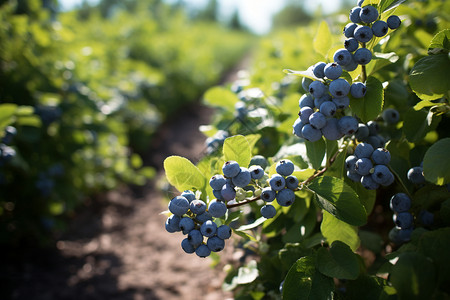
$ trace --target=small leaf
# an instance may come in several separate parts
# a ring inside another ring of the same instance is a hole
[[[369,76],[366,82],[367,91],[365,97],[359,99],[350,97],[350,105],[353,111],[362,121],[366,123],[371,120],[375,119],[380,113],[382,111],[384,100],[384,92],[382,83],[375,77]]]
[[[317,170],[321,167],[323,160],[325,156],[326,149],[326,145],[325,140],[321,139],[315,142],[305,142],[306,147],[307,151],[307,157],[312,167]]]
[[[445,138],[440,140],[431,146],[425,154],[424,159],[423,168],[423,172],[426,180],[430,182],[438,185],[442,185],[450,183],[450,157],[449,153],[450,145],[450,138]]]
[[[388,53],[383,53],[375,52],[372,59],[375,63],[374,64],[370,64],[367,69],[367,74],[368,72],[369,76],[375,73],[382,68],[398,61],[399,57],[396,53],[392,52]]]
[[[392,9],[398,6],[402,3],[406,1],[407,0],[381,0],[379,4],[379,11],[384,12]]]
[[[206,103],[212,106],[224,107],[228,111],[233,112],[235,109],[235,105],[239,100],[236,94],[229,90],[222,87],[214,87],[208,90],[207,90],[203,97],[205,102]]]
[[[428,52],[430,55],[435,54],[444,53],[448,53],[450,50],[450,29],[444,29],[434,36],[428,48]]]
[[[445,103],[435,103],[429,100],[423,100],[419,102],[413,107],[414,109],[414,110],[418,111],[426,107],[439,106],[445,105]]]
[[[236,135],[225,139],[223,150],[225,161],[235,160],[241,167],[248,167],[251,159],[252,155],[249,143],[245,137],[241,135]]]
[[[294,76],[305,77],[314,80],[320,80],[320,79],[314,76],[312,69],[309,69],[305,71],[297,71],[289,69],[284,69],[283,72],[290,75],[296,75]]]
[[[236,229],[235,231],[244,231],[253,229],[257,227],[263,223],[264,223],[265,219],[266,221],[267,219],[263,217],[260,217],[252,223],[251,224],[243,225]]]
[[[182,191],[195,188],[195,189],[199,190],[203,189],[206,183],[206,179],[205,178],[198,168],[187,159],[183,157],[177,156],[168,156],[164,161],[164,167],[166,174],[166,176],[170,184],[174,186],[178,191]]]
[[[255,260],[251,260],[246,266],[240,267],[238,271],[238,275],[236,279],[236,283],[239,284],[245,284],[253,282],[257,277],[258,277],[259,273],[257,266],[257,262]]]
[[[15,104],[5,103],[7,104],[0,104],[0,130],[3,131],[5,127],[11,124],[14,120],[15,113],[17,109],[17,105]]]
[[[431,126],[430,127],[428,116],[428,112],[424,110],[416,111],[412,108],[411,108],[404,114],[403,118],[404,122],[403,126],[403,130],[408,141],[412,142],[416,142],[421,140],[425,137],[427,133],[435,128],[439,122],[439,118],[433,118]]]
[[[352,251],[348,245],[340,241],[334,241],[331,245],[330,249],[328,250],[322,246],[317,252],[317,267],[320,272],[325,275],[331,277],[341,279],[355,280],[359,275],[359,263],[355,253]]]
[[[323,56],[326,57],[329,50],[330,50],[332,41],[332,36],[328,25],[326,21],[322,21],[319,26],[317,33],[313,41],[313,44],[314,50]]]

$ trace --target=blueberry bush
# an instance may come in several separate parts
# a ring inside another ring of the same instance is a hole
[[[184,157],[168,156],[164,163],[167,180],[179,193],[169,201],[165,227],[168,232],[187,236],[180,245],[185,252],[200,257],[210,256],[217,264],[221,258],[217,253],[227,246],[245,249],[239,261],[225,260],[227,275],[222,288],[233,292],[236,299],[450,299],[450,263],[448,252],[450,245],[450,155],[449,113],[450,83],[447,73],[450,68],[450,2],[437,0],[425,1],[359,0],[343,22],[341,16],[290,31],[278,32],[272,37],[262,41],[250,73],[241,72],[238,79],[230,85],[211,88],[204,95],[205,103],[217,109],[210,125],[200,127],[207,136],[204,155],[195,165]]]

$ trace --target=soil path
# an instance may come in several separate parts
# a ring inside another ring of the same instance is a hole
[[[168,234],[164,228],[165,216],[158,214],[167,209],[165,199],[168,195],[159,188],[162,174],[162,162],[168,155],[182,155],[195,162],[199,159],[205,149],[204,142],[205,138],[198,130],[199,126],[209,122],[213,110],[197,103],[183,109],[180,114],[169,120],[160,128],[144,161],[158,169],[158,178],[149,183],[145,188],[135,189],[128,187],[113,191],[85,205],[73,220],[67,233],[59,238],[53,249],[28,251],[20,263],[9,265],[6,273],[13,284],[7,288],[11,299],[43,300],[64,299],[115,299],[136,300],[145,299],[222,300],[232,298],[231,294],[222,291],[221,286],[225,274],[220,267],[213,269],[209,258],[203,259],[184,253],[180,246],[183,236],[179,234]],[[248,55],[223,80],[230,83],[237,71],[250,65]]]

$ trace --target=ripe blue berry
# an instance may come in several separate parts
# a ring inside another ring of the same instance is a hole
[[[389,151],[383,148],[378,148],[374,150],[371,156],[372,159],[375,164],[382,165],[388,165],[391,159],[391,156]]]
[[[379,20],[372,24],[372,29],[373,35],[377,37],[381,37],[385,36],[388,32],[389,29],[387,24],[385,21]]]
[[[200,222],[201,223],[203,223],[209,220],[212,220],[212,215],[207,211],[203,213],[196,216],[195,219],[196,220]]]
[[[412,214],[408,212],[400,212],[402,213],[394,214],[393,216],[393,220],[396,226],[402,229],[405,229],[410,228],[413,226],[413,222],[414,222]]]
[[[262,216],[268,219],[273,218],[276,214],[276,209],[273,205],[269,204],[265,204],[267,205],[262,206],[260,210]]]
[[[210,214],[214,217],[219,218],[225,215],[227,211],[227,207],[225,203],[220,201],[214,200],[212,200],[209,205],[208,210]]]
[[[354,60],[360,65],[364,65],[368,64],[371,60],[372,59],[372,55],[371,51],[366,48],[360,48],[356,50],[354,54]]]
[[[349,179],[355,182],[361,182],[362,176],[355,172],[349,171],[348,170],[346,174]]]
[[[387,124],[395,124],[399,122],[400,118],[399,112],[395,109],[391,108],[387,108],[382,112],[382,116],[384,120]]]
[[[343,32],[345,36],[345,37],[350,38],[350,37],[354,37],[354,32],[358,25],[355,23],[348,23],[344,28]]]
[[[217,230],[217,225],[212,220],[208,220],[202,224],[200,228],[200,231],[203,236],[207,237],[211,237],[215,235]]]
[[[319,78],[324,78],[324,68],[326,65],[326,63],[324,62],[320,62],[316,64],[315,64],[313,68],[313,72],[316,77]]]
[[[383,148],[385,144],[384,140],[381,136],[377,135],[373,135],[375,136],[369,136],[366,141],[368,143],[372,145],[374,149],[375,148]]]
[[[371,176],[372,176],[372,179],[377,183],[381,185],[386,186],[390,183],[391,178],[393,178],[393,175],[387,166],[383,165],[375,165],[374,167],[374,171]]]
[[[338,49],[334,54],[333,58],[335,62],[336,62],[340,65],[347,65],[351,62],[352,58],[352,54],[346,49]]]
[[[187,217],[182,217],[179,223],[179,227],[183,233],[183,234],[187,234],[192,230],[195,228],[195,224],[193,220],[191,218]]]
[[[345,116],[338,120],[338,125],[340,132],[344,135],[350,135],[354,133],[355,133],[358,128],[358,122],[355,117],[349,116]]]
[[[393,30],[398,28],[401,24],[401,22],[400,18],[396,15],[390,15],[392,16],[388,17],[387,22],[388,27]]]
[[[320,81],[313,81],[310,85],[309,87],[309,91],[311,95],[315,98],[319,98],[320,97],[326,93],[326,86]]]
[[[393,227],[389,233],[389,239],[393,242],[397,244],[402,244],[406,242],[410,241],[413,228],[403,229],[397,228],[399,227]]]
[[[349,52],[353,52],[357,50],[359,46],[359,44],[357,40],[354,38],[353,37],[346,39],[344,42],[344,46]]]
[[[361,21],[360,15],[361,7],[357,6],[358,7],[355,7],[350,10],[349,17],[350,21],[354,23],[360,23]]]
[[[211,254],[211,250],[206,246],[208,245],[202,244],[195,250],[195,253],[200,257],[205,258],[203,257],[207,257]]]
[[[274,174],[269,180],[269,184],[272,190],[277,191],[279,191],[285,188],[285,179],[282,175],[276,174]]]
[[[369,42],[372,39],[373,35],[372,29],[370,27],[363,25],[359,25],[354,29],[354,33],[353,35],[354,37],[358,42],[365,43]]]
[[[231,178],[236,176],[240,171],[240,167],[238,163],[235,161],[228,161],[226,162],[225,162],[222,168],[222,171],[225,177]]]
[[[302,130],[301,134],[302,133],[303,138],[311,142],[314,142],[319,140],[322,136],[322,132],[318,129],[317,129],[310,125],[312,124],[307,124],[303,126]]]
[[[369,121],[367,124],[367,126],[369,129],[369,134],[370,136],[377,135],[379,130],[379,126],[377,122],[373,121]]]
[[[186,190],[182,192],[180,196],[181,196],[187,199],[189,203],[193,201],[194,199],[195,201],[195,194],[194,192],[189,190]]]
[[[327,117],[331,117],[335,115],[337,108],[335,103],[330,101],[326,101],[320,105],[319,111],[325,116]],[[337,99],[343,99],[341,98],[334,98]]]
[[[361,181],[362,186],[366,189],[370,190],[374,190],[379,188],[379,184],[374,181],[370,175],[365,175],[367,176],[362,176]]]
[[[415,184],[420,184],[425,182],[425,179],[423,173],[423,168],[421,167],[414,167],[408,170],[407,177],[409,181]]]
[[[176,196],[170,201],[168,207],[170,212],[171,212],[175,215],[180,216],[184,215],[189,210],[190,206],[189,202],[188,201],[185,197],[180,196]]]
[[[179,224],[181,218],[179,216],[173,215],[166,220],[165,224],[165,228],[169,233],[173,233],[179,231],[180,231]]]
[[[293,125],[293,134],[294,134],[298,137],[303,138],[302,130],[305,123],[303,123],[300,118],[297,118]]]
[[[309,92],[309,86],[313,81],[312,79],[305,77],[303,77],[302,80],[302,88],[303,88],[305,92]]]
[[[411,199],[404,193],[398,193],[391,197],[390,202],[390,206],[391,210],[397,213],[406,212],[411,208]]]
[[[362,123],[359,123],[358,125],[358,129],[355,133],[355,136],[358,141],[362,141],[369,137],[369,129],[366,124]]]
[[[309,121],[310,125],[315,128],[318,129],[319,129],[323,128],[326,124],[326,119],[325,115],[320,112],[315,112],[310,116]]]
[[[226,181],[225,177],[224,177],[221,175],[217,174],[217,175],[212,176],[209,182],[210,185],[213,190],[221,190],[224,185],[225,185]]]
[[[346,170],[350,171],[351,172],[356,172],[356,163],[358,159],[356,156],[352,155],[351,155],[346,158],[345,163]]]
[[[338,79],[342,74],[342,68],[338,63],[334,62],[332,63],[328,63],[324,69],[324,73],[327,78],[333,80]]]
[[[358,68],[358,63],[355,61],[354,56],[355,55],[352,55],[352,59],[350,63],[346,65],[344,65],[343,64],[342,69],[347,71],[350,72],[356,70],[357,66]]]
[[[295,192],[289,189],[284,189],[278,192],[276,197],[277,201],[280,206],[289,206],[294,203],[295,199]]]
[[[286,184],[286,188],[293,190],[296,190],[298,188],[299,180],[298,181],[297,177],[291,175],[287,177],[286,178],[285,180]]]
[[[251,181],[251,176],[250,171],[246,168],[242,167],[241,166],[240,171],[236,176],[232,178],[232,181],[235,186],[243,188],[247,186]]]
[[[300,111],[300,120],[301,120],[303,124],[305,124],[309,123],[309,119],[312,114],[314,113],[314,110],[310,107],[302,107]]]
[[[337,109],[344,109],[348,107],[349,107],[350,103],[350,99],[346,96],[345,97],[333,98],[332,101],[335,105]]]
[[[378,19],[379,14],[377,9],[373,6],[369,5],[368,6],[362,7],[360,13],[360,18],[362,22],[367,23],[371,23]]]
[[[359,143],[355,149],[354,155],[359,158],[371,158],[372,154],[374,151],[374,150],[373,146],[367,143]]]
[[[276,195],[276,191],[272,190],[272,188],[271,187],[267,187],[262,189],[261,198],[263,200],[266,202],[271,202],[275,199]]]
[[[189,240],[186,238],[182,240],[181,245],[182,248],[186,253],[190,254],[195,252],[195,250],[194,246],[190,243],[189,244]]]
[[[344,135],[340,132],[338,124],[338,120],[334,118],[328,118],[327,121],[326,125],[321,129],[321,131],[324,137],[329,140],[337,140],[339,139]]]
[[[362,176],[369,175],[370,171],[373,167],[373,165],[370,159],[366,158],[360,158],[356,161],[355,166],[355,171]]]
[[[216,233],[218,237],[224,240],[230,238],[232,233],[231,228],[227,225],[222,225],[217,228],[217,232]]]
[[[224,200],[227,201],[233,200],[236,196],[236,192],[232,184],[227,183],[227,184],[224,185],[221,191],[221,194]]]
[[[329,91],[332,96],[336,98],[343,97],[347,96],[350,90],[350,85],[347,81],[347,80],[340,78],[337,79],[332,81],[329,86]]]
[[[189,232],[187,238],[191,244],[192,245],[195,247],[198,247],[201,243],[202,245],[203,240],[203,236],[199,230],[195,229]]]
[[[249,165],[252,166],[254,165],[261,166],[261,167],[264,171],[268,165],[268,162],[266,158],[264,156],[260,155],[256,155],[252,157]]]
[[[225,241],[216,236],[214,236],[207,239],[207,246],[210,250],[214,252],[218,252],[224,249],[225,245]]]
[[[356,82],[352,84],[350,88],[350,94],[355,98],[362,98],[365,96],[367,89],[366,85],[364,83],[360,82]]]
[[[300,108],[307,107],[314,108],[314,98],[309,94],[303,94],[299,100],[299,106]]]
[[[213,193],[214,197],[220,200],[225,200],[223,196],[222,195],[222,190],[213,190]]]
[[[261,179],[264,175],[264,172],[263,168],[259,165],[253,165],[249,167],[250,175],[251,173],[251,178],[257,180],[257,179]]]
[[[321,105],[326,102],[331,101],[332,98],[331,97],[328,93],[325,93],[322,97],[318,98],[315,98],[314,101],[314,105],[316,108],[320,108]]]
[[[294,170],[294,165],[291,161],[287,159],[283,159],[283,160],[278,161],[276,165],[276,172],[281,175],[284,176],[288,176],[292,174]]]

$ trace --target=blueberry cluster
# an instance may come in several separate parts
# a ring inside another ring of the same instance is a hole
[[[391,157],[389,151],[383,148],[374,149],[373,146],[367,143],[359,143],[355,149],[354,154],[347,157],[345,163],[348,178],[355,182],[361,182],[364,188],[371,190],[377,189],[380,185],[384,186],[388,186],[394,182],[394,176],[388,167]]]
[[[414,225],[414,220],[413,215],[409,211],[411,207],[411,199],[404,193],[396,193],[390,200],[390,209],[394,212],[393,219],[395,226],[389,233],[389,237],[394,243],[401,244],[410,240]]]
[[[1,166],[10,161],[16,155],[16,151],[12,147],[8,146],[11,144],[14,137],[17,133],[17,131],[15,127],[11,126],[7,126],[5,129],[4,135],[0,144],[0,166]]]
[[[261,209],[261,213],[263,217],[268,218],[273,218],[276,214],[276,210],[274,206],[269,203],[276,199],[277,203],[281,206],[289,206],[293,204],[295,200],[295,195],[294,191],[298,188],[299,180],[294,176],[292,174],[294,170],[294,164],[289,159],[284,159],[277,162],[276,167],[276,174],[272,175],[268,181],[269,186],[263,189],[260,197],[267,203]]]
[[[425,183],[425,178],[423,173],[423,169],[422,165],[414,167],[413,167],[409,169],[407,173],[407,177],[410,182],[414,184],[420,184]]]
[[[383,148],[385,146],[385,142],[384,138],[380,135],[378,134],[379,130],[379,126],[377,122],[375,121],[369,121],[367,124],[361,123],[358,124],[358,128],[356,132],[355,133],[355,138],[360,142],[364,142],[370,144],[375,149],[379,148]]]
[[[177,232],[181,232],[188,236],[182,240],[181,247],[187,253],[195,253],[200,257],[207,257],[213,252],[218,252],[224,249],[225,245],[225,240],[231,238],[231,228],[225,224],[218,226],[214,219],[224,216],[227,211],[227,207],[224,202],[216,200],[212,200],[208,207],[205,202],[196,198],[195,194],[191,191],[187,190],[180,195],[173,198],[169,203],[169,211],[173,214],[165,221],[165,227],[168,232],[172,233]]]

